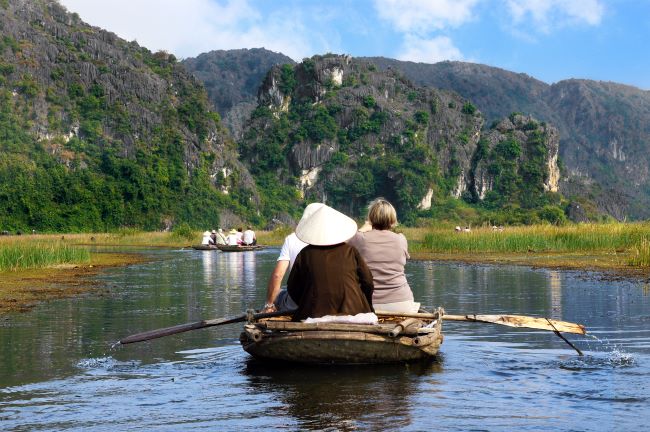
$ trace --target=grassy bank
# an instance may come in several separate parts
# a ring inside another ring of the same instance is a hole
[[[606,224],[578,224],[559,227],[542,225],[515,227],[506,227],[501,231],[489,227],[475,228],[468,232],[455,232],[453,227],[424,229],[405,229],[404,233],[410,241],[410,248],[414,253],[460,255],[489,254],[486,259],[491,255],[514,254],[540,254],[548,256],[549,254],[596,255],[615,254],[619,256],[618,262],[632,266],[643,267],[650,267],[650,223],[610,223]]]
[[[453,227],[419,228],[399,227],[408,239],[411,256],[416,259],[447,260],[473,263],[518,264],[549,268],[589,269],[612,272],[626,277],[635,276],[647,278],[650,267],[650,223],[615,223],[611,224],[583,224],[560,227],[550,226],[507,227],[502,231],[493,231],[490,227],[474,228],[469,232],[456,233]],[[127,265],[147,259],[139,254],[91,253],[88,245],[180,248],[199,243],[203,232],[188,230],[177,232],[148,232],[126,229],[113,233],[91,234],[67,234],[0,236],[0,314],[9,311],[24,310],[41,301],[77,295],[90,290],[97,291],[97,284],[87,277],[96,273],[105,267]],[[279,246],[292,229],[283,229],[268,232],[258,231],[257,236],[259,244]]]
[[[33,269],[44,268],[62,264],[84,264],[90,262],[90,253],[87,248],[80,247],[67,244],[61,241],[45,241],[33,239],[24,240],[7,241],[0,244],[0,272],[15,271],[26,269]]]
[[[417,228],[399,227],[409,241],[409,248],[415,255],[430,254],[453,257],[473,256],[490,261],[496,256],[519,255],[523,256],[560,254],[576,256],[615,255],[622,264],[639,267],[650,267],[650,223],[609,223],[605,224],[577,224],[558,227],[546,225],[506,227],[501,231],[486,227],[473,228],[470,232],[455,232],[453,227]],[[0,237],[0,271],[22,268],[47,267],[57,263],[88,262],[89,254],[86,248],[73,247],[87,245],[159,247],[181,248],[200,243],[202,235],[200,231],[166,232],[145,232],[129,229],[125,229],[114,233],[88,234],[26,235],[22,236]],[[272,231],[257,231],[258,244],[279,246],[292,230],[288,228]]]

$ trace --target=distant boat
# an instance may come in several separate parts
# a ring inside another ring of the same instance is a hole
[[[214,245],[193,245],[192,248],[196,250],[218,250],[218,248]]]
[[[259,250],[264,248],[264,246],[260,245],[217,245],[217,247],[220,251],[225,252],[235,252],[252,251]]]

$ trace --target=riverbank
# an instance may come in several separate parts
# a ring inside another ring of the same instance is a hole
[[[102,295],[107,293],[106,289],[92,277],[107,268],[137,264],[147,260],[144,255],[135,253],[93,253],[89,262],[82,264],[61,264],[45,268],[14,271],[0,273],[0,315],[10,312],[23,312],[29,310],[40,302],[63,298],[72,297],[91,292],[95,295]]]
[[[467,232],[456,232],[453,227],[419,228],[399,227],[409,241],[409,247],[412,259],[468,263],[521,265],[542,268],[598,271],[610,276],[650,280],[650,223],[615,223],[570,225],[565,227],[541,226],[494,228],[490,227],[474,228]],[[116,253],[90,252],[88,256],[79,253],[79,261],[54,264],[36,264],[37,268],[0,272],[0,313],[25,310],[42,301],[78,295],[94,290],[101,293],[101,288],[91,277],[105,268],[140,263],[147,258],[137,253]],[[126,229],[115,233],[0,236],[0,253],[10,245],[20,244],[24,246],[53,243],[90,250],[89,246],[184,248],[200,242],[201,232],[183,236],[167,232],[144,232]],[[290,229],[257,232],[258,244],[280,246]]]
[[[585,255],[581,253],[541,253],[519,254],[492,253],[488,254],[472,253],[465,254],[461,253],[450,254],[446,253],[411,252],[411,260],[455,262],[466,264],[515,265],[558,270],[577,270],[601,273],[605,279],[618,279],[623,278],[636,279],[650,284],[650,269],[646,267],[635,267],[628,264],[631,254],[623,253],[602,253]]]
[[[610,276],[650,280],[650,223],[611,223],[609,224],[578,224],[559,227],[555,226],[487,227],[474,228],[467,231],[456,231],[454,227],[426,228],[404,228],[403,231],[409,241],[411,258],[421,260],[452,261],[468,263],[523,265],[538,268],[596,271],[605,273]]]

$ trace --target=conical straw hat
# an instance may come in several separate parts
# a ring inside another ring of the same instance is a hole
[[[307,205],[303,212],[303,214],[300,221],[301,221],[308,218],[317,210],[326,205],[322,203],[312,203],[308,205]]]
[[[307,217],[303,217],[299,223],[295,231],[297,237],[304,242],[312,245],[323,246],[332,245],[342,243],[350,239],[357,232],[357,225],[355,221],[342,213],[326,205],[322,205]]]

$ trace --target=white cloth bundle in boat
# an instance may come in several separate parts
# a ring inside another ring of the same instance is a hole
[[[378,318],[375,313],[369,312],[371,313],[361,313],[354,315],[327,315],[322,317],[316,318],[308,318],[302,321],[305,323],[335,323],[356,324],[360,324],[373,325],[378,324]]]

